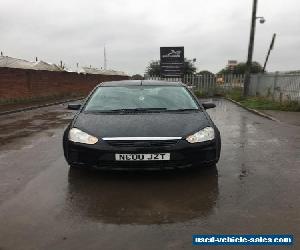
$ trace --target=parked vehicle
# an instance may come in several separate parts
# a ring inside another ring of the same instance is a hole
[[[189,167],[194,166],[198,167],[215,165],[218,161],[220,156],[221,140],[219,131],[205,110],[216,106],[212,103],[201,103],[183,83],[175,82],[146,80],[138,81],[128,80],[124,81],[106,82],[98,85],[91,93],[83,104],[69,104],[69,109],[79,110],[65,131],[63,138],[63,145],[65,157],[71,167],[92,167],[102,169],[168,169]]]

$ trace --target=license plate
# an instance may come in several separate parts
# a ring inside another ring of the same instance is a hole
[[[155,161],[170,160],[170,153],[156,153],[154,154],[115,154],[115,160],[118,161]]]

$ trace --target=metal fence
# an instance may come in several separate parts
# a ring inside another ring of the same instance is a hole
[[[260,96],[269,98],[279,102],[290,101],[295,101],[300,102],[300,74],[272,73],[265,73],[263,74],[252,74],[250,84],[249,86],[250,96]],[[156,76],[145,76],[145,79],[174,81],[180,81],[192,87],[193,91],[198,92],[198,94],[205,96],[221,95],[230,92],[235,89],[243,91],[244,81],[244,75],[228,74],[223,75],[186,75],[181,78],[163,78]]]
[[[262,96],[266,97],[271,98],[275,101],[281,102],[286,101],[295,101],[300,102],[300,74],[294,74],[272,73],[267,73],[263,74],[255,74],[251,75],[251,80],[249,88],[250,94],[252,96]]]
[[[233,75],[235,74],[217,75],[208,74],[206,75],[185,75],[181,78],[162,78],[158,76],[149,76],[145,75],[145,79],[150,80],[160,80],[173,81],[177,82],[178,81],[182,82],[191,87],[192,87],[193,91],[198,92],[198,94],[205,96],[212,96],[218,94],[222,94],[226,93],[230,91],[234,88],[243,88],[244,80],[244,75]]]

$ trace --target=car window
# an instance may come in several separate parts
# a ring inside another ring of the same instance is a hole
[[[99,87],[94,93],[88,102],[85,108],[85,111],[101,111],[121,109],[149,109],[153,108],[160,109],[172,110],[183,109],[198,109],[198,106],[195,101],[190,94],[184,87],[180,86],[119,86],[117,87]]]

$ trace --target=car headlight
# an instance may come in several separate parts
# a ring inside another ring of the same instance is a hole
[[[76,128],[72,128],[69,132],[69,136],[68,137],[70,141],[82,143],[87,144],[93,144],[97,143],[98,140],[99,139],[86,133]]]
[[[185,139],[190,143],[195,143],[207,141],[213,140],[215,137],[215,133],[213,128],[211,127],[207,127],[197,132],[192,135],[189,136]]]

